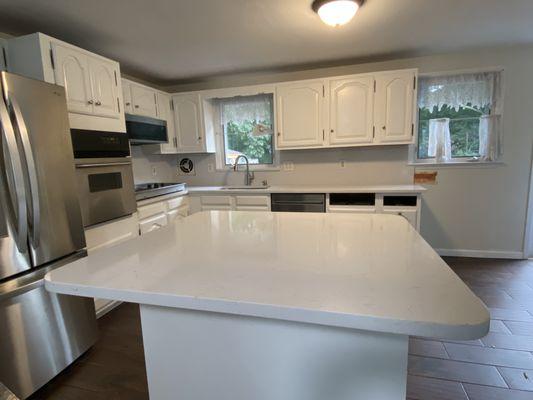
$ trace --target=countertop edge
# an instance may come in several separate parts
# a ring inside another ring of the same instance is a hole
[[[222,194],[226,193],[231,194],[239,193],[254,194],[289,193],[365,193],[369,192],[378,193],[396,193],[400,194],[411,193],[424,193],[427,189],[420,185],[384,185],[362,186],[294,186],[274,185],[265,189],[221,189],[227,186],[193,186],[187,185],[189,194],[212,193]]]
[[[363,315],[353,315],[317,310],[313,310],[225,300],[189,297],[158,293],[146,294],[128,290],[99,288],[86,285],[58,283],[51,281],[48,272],[45,277],[45,288],[49,291],[61,294],[88,297],[95,297],[161,307],[167,307],[244,316],[252,318],[262,318],[282,320],[290,322],[306,323],[334,327],[430,338],[434,339],[469,340],[479,339],[488,333],[490,324],[490,315],[487,309],[483,318],[478,324],[469,324],[451,325],[422,321],[393,319]]]

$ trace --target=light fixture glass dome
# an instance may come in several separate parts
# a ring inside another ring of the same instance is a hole
[[[326,1],[322,0],[313,2],[313,8],[318,14],[322,21],[328,25],[333,26],[339,26],[348,23],[354,16],[358,10],[363,1],[347,0],[332,0]]]

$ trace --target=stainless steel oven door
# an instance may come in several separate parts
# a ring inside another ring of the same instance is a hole
[[[136,205],[131,159],[115,161],[101,160],[96,161],[80,160],[76,160],[76,167],[79,191],[79,198],[82,211],[84,226],[86,227],[125,216],[130,215],[136,211]]]

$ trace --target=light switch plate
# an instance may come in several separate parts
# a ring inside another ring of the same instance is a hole
[[[209,173],[213,173],[214,171],[214,164],[210,163],[208,163],[207,168],[207,169]]]

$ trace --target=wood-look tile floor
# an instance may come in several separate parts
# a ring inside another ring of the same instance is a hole
[[[467,342],[429,340],[422,338],[411,338],[409,353],[409,370],[407,396],[408,400],[533,400],[533,261],[487,260],[459,258],[446,258],[447,262],[455,271],[488,306],[491,312],[491,332],[484,338]],[[88,399],[95,400],[148,399],[148,394],[138,307],[132,304],[124,304],[99,320],[100,338],[96,345],[66,370],[30,398],[33,399],[83,400]]]

